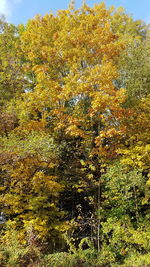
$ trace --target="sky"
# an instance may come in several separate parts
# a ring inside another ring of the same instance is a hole
[[[18,25],[18,24],[23,23],[25,24],[28,20],[32,18],[37,14],[43,15],[50,12],[51,10],[54,14],[58,10],[67,8],[70,2],[70,0],[0,0],[0,15],[4,14],[8,22]],[[116,7],[122,6],[126,9],[126,13],[133,15],[134,20],[135,19],[141,19],[145,21],[146,23],[150,23],[150,0],[105,0],[106,6],[110,6],[114,5]],[[95,3],[99,3],[102,1],[96,0],[87,0],[86,2],[89,6],[93,6]],[[76,7],[80,7],[82,3],[82,0],[76,0],[75,3],[76,3]]]

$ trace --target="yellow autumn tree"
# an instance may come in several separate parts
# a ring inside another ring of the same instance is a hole
[[[73,7],[67,10],[58,12],[57,17],[51,14],[43,17],[37,16],[29,22],[26,29],[21,38],[22,50],[29,62],[25,65],[25,70],[31,69],[37,79],[33,90],[28,90],[23,95],[22,110],[20,113],[21,120],[25,123],[29,122],[31,117],[34,120],[40,120],[45,121],[48,126],[49,123],[55,132],[62,131],[71,136],[85,138],[91,142],[96,141],[99,148],[102,139],[101,136],[113,137],[113,135],[120,134],[123,129],[119,129],[119,121],[123,113],[121,105],[126,97],[124,89],[116,90],[114,81],[117,77],[116,60],[123,48],[123,43],[119,41],[118,37],[112,32],[110,22],[110,14],[103,3],[92,8],[84,4],[81,9],[75,11]],[[97,133],[93,128],[97,126]]]
[[[124,119],[124,122],[126,126],[126,139],[124,144],[122,144],[122,149],[120,149],[120,154],[121,152],[123,156],[122,159],[123,164],[126,164],[133,167],[136,167],[144,171],[149,172],[150,164],[150,148],[149,141],[150,119],[150,95],[147,96],[147,97],[140,99],[139,103],[131,110],[131,113],[129,117]]]
[[[115,81],[118,75],[116,64],[119,55],[124,48],[124,44],[113,31],[111,25],[111,15],[103,3],[90,8],[85,3],[79,10],[75,10],[73,6],[66,10],[58,12],[56,16],[48,14],[43,17],[37,16],[28,22],[25,30],[21,35],[21,53],[24,58],[23,65],[24,73],[28,86],[24,89],[24,93],[15,102],[15,110],[17,114],[18,125],[9,131],[8,136],[2,138],[1,154],[2,182],[2,194],[0,199],[6,218],[15,229],[19,229],[21,233],[25,238],[28,227],[32,226],[38,238],[52,240],[51,247],[58,242],[58,233],[68,229],[67,223],[61,226],[62,214],[59,209],[58,200],[59,194],[67,183],[81,191],[87,187],[93,190],[90,196],[94,193],[97,199],[97,188],[101,174],[103,158],[111,159],[117,156],[117,150],[120,145],[120,139],[126,130],[120,123],[125,113],[122,103],[125,99],[125,90],[115,88]],[[65,143],[68,150],[68,159],[62,152]],[[10,104],[9,111],[13,108]],[[74,175],[71,179],[71,171]],[[74,144],[69,147],[69,143]]]

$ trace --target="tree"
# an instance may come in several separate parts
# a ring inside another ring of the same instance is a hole
[[[58,244],[59,236],[65,227],[65,224],[60,221],[64,214],[64,213],[59,210],[57,203],[59,194],[63,189],[63,185],[59,184],[55,171],[55,167],[57,163],[57,149],[52,138],[44,134],[37,133],[32,131],[27,137],[23,136],[23,133],[16,135],[10,134],[7,140],[3,137],[1,140],[1,185],[0,189],[2,193],[0,199],[1,205],[3,212],[4,218],[11,227],[13,229],[19,229],[18,234],[18,238],[27,245],[29,240],[28,232],[33,231],[37,242],[45,242],[49,239],[50,250],[54,249],[57,242]]]
[[[149,55],[150,57],[149,50],[149,42],[150,44],[149,35],[149,25],[147,25],[142,21],[138,20],[134,21],[133,18],[124,12],[124,9],[120,8],[118,10],[114,10],[113,13],[114,13],[111,17],[111,25],[113,32],[119,36],[119,39],[123,40],[125,44],[125,48],[122,52],[118,61],[118,66],[119,76],[116,81],[116,84],[118,88],[122,87],[126,89],[127,93],[127,97],[126,104],[128,106],[132,106],[138,102],[142,97],[146,97],[149,93]]]
[[[1,199],[2,203],[7,202],[7,207],[3,206],[4,214],[24,230],[27,221],[33,220],[35,231],[42,227],[40,222],[41,218],[41,210],[44,206],[43,224],[46,219],[45,236],[49,228],[46,217],[51,216],[50,207],[45,205],[53,205],[53,194],[58,194],[63,185],[67,185],[71,195],[73,190],[79,201],[75,200],[75,207],[82,202],[88,203],[90,197],[94,192],[94,200],[97,208],[97,190],[101,173],[101,157],[113,158],[119,141],[114,137],[122,135],[124,130],[120,128],[119,122],[124,112],[121,106],[125,98],[125,93],[123,89],[117,90],[114,85],[114,80],[117,76],[116,61],[123,48],[123,44],[111,30],[110,23],[110,14],[103,3],[92,8],[84,4],[80,10],[69,9],[65,11],[60,11],[57,16],[49,15],[42,17],[38,16],[34,19],[29,21],[25,30],[21,34],[21,47],[24,58],[23,68],[25,77],[32,73],[35,78],[31,89],[27,88],[15,102],[14,110],[16,111],[18,119],[18,126],[13,129],[2,138],[4,145],[2,149],[1,165],[5,165],[3,183],[4,191]],[[35,131],[40,137],[43,145],[41,149],[48,149],[47,144],[44,145],[45,137],[49,140],[54,139],[54,143],[60,152],[51,177],[48,165],[51,160],[51,151],[48,157],[48,163],[45,167],[44,152],[36,151],[35,141],[31,134]],[[64,142],[71,145],[68,157],[72,156],[72,161],[62,158],[65,149]],[[28,153],[22,152],[16,143],[26,148],[29,141],[31,145],[28,149]],[[90,171],[82,170],[82,161]],[[9,152],[10,158],[7,164],[6,156]],[[53,183],[55,188],[54,192],[50,193]],[[87,187],[86,195],[80,193]],[[79,213],[76,207],[75,216],[78,217]],[[66,208],[65,200],[62,205]],[[49,198],[51,203],[46,204]],[[66,168],[69,162],[70,168]],[[56,176],[56,182],[52,179]],[[47,184],[49,180],[50,189]]]
[[[21,25],[17,27],[11,24],[7,23],[4,19],[5,18],[1,18],[0,21],[0,102],[1,106],[6,105],[7,101],[11,101],[9,100],[13,98],[19,96],[21,92],[23,92],[26,83],[22,69],[22,62],[20,54],[19,43],[19,32],[21,29]]]
[[[117,263],[122,265],[126,257],[130,257],[127,246],[137,255],[140,250],[146,256],[149,248],[149,231],[143,224],[148,224],[149,204],[149,156],[149,80],[148,76],[149,60],[149,40],[147,27],[141,22],[135,21],[121,10],[106,9],[104,2],[91,8],[85,4],[76,11],[72,2],[68,10],[60,11],[56,15],[48,14],[43,17],[37,16],[29,21],[26,26],[17,28],[5,23],[0,38],[1,42],[3,75],[1,82],[1,102],[3,106],[0,116],[0,172],[1,176],[0,187],[1,192],[0,199],[3,221],[1,226],[4,231],[1,240],[2,244],[6,243],[6,250],[11,254],[9,242],[9,236],[12,243],[17,239],[18,247],[24,249],[34,246],[45,253],[69,249],[74,253],[88,254],[92,249],[92,256],[97,255],[97,264],[104,265]],[[11,44],[4,47],[5,35]],[[88,248],[85,253],[81,253],[83,248]],[[9,90],[4,86],[7,81]],[[3,63],[7,60],[7,68]],[[11,83],[12,72],[14,79]],[[143,234],[148,235],[142,239]]]

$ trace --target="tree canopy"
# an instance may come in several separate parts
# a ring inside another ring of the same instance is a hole
[[[103,2],[90,7],[84,3],[81,8],[76,10],[72,2],[68,9],[59,11],[56,15],[48,14],[30,19],[26,25],[15,26],[6,22],[2,17],[0,21],[0,169],[0,203],[1,213],[0,234],[1,238],[0,261],[1,266],[67,266],[118,266],[149,266],[150,260],[150,229],[149,225],[150,207],[150,197],[149,193],[150,179],[149,173],[150,163],[150,82],[149,78],[150,56],[149,27],[142,21],[134,21],[122,8],[116,9],[112,7],[108,9]]]

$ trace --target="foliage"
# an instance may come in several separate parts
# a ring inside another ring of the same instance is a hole
[[[8,237],[8,235],[3,237],[1,241],[0,258],[0,262],[1,266],[13,266],[11,267],[20,266],[32,266],[32,264],[39,266],[38,264],[40,264],[41,260],[41,247],[36,243],[32,232],[29,233],[29,241],[28,245],[22,244],[21,240],[22,239],[18,237],[18,235],[17,231],[10,228],[9,230],[10,234]]]
[[[150,112],[149,69],[149,28],[143,21],[134,21],[122,8],[116,9],[112,7],[107,9],[104,3],[98,4],[91,8],[84,3],[80,9],[76,10],[72,1],[68,9],[59,11],[56,15],[48,14],[43,17],[39,15],[32,19],[25,25],[14,26],[8,23],[1,17],[0,24],[0,178],[0,241],[1,245],[0,254],[0,266],[96,266],[148,266],[150,261],[149,251],[150,237],[149,221],[150,217],[150,198],[149,189],[150,185],[149,162],[150,142],[149,138]]]
[[[15,97],[19,97],[20,93],[23,92],[24,89],[26,85],[26,82],[22,68],[22,59],[20,55],[20,47],[19,43],[20,41],[19,36],[19,32],[21,28],[21,26],[15,27],[17,26],[7,23],[3,17],[1,18],[0,19],[0,70],[0,104],[1,106],[6,105],[9,100]]]

